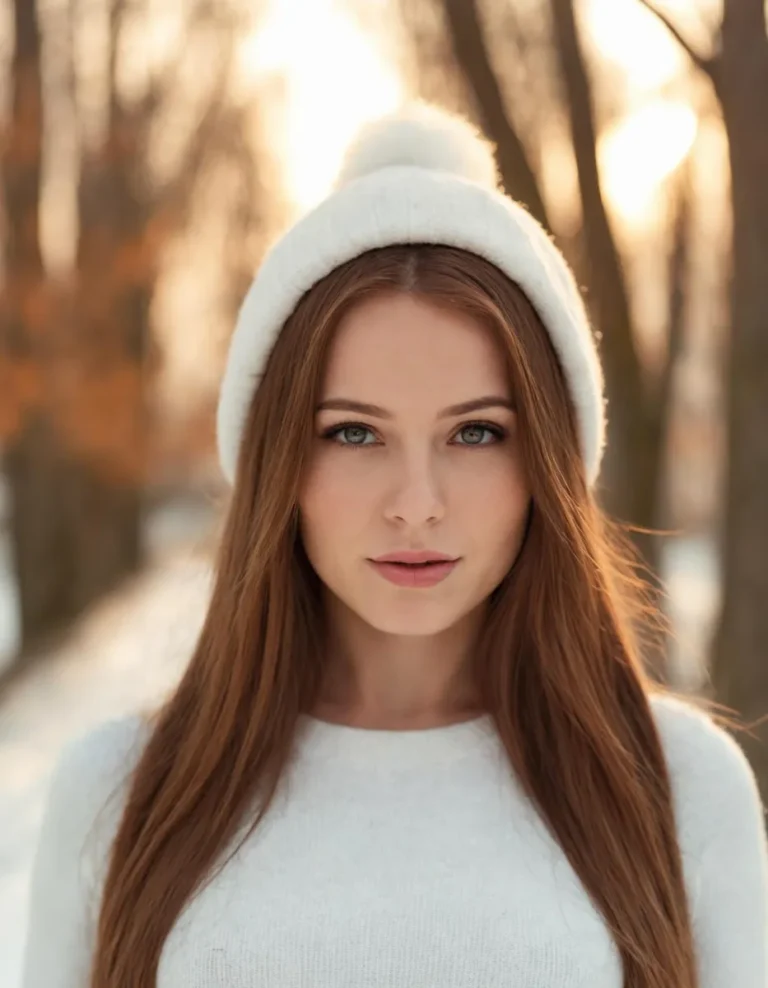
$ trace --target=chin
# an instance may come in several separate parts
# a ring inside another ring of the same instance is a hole
[[[392,619],[391,621],[368,622],[377,632],[395,637],[432,637],[445,631],[455,622],[451,621],[436,623]]]
[[[431,636],[445,631],[460,620],[461,614],[450,609],[435,607],[401,607],[394,606],[387,608],[383,607],[371,608],[355,608],[360,619],[380,633],[398,636]]]

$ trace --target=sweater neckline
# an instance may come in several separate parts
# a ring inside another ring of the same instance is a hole
[[[384,729],[345,725],[324,720],[309,714],[301,714],[299,720],[299,734],[302,751],[311,756],[345,758],[370,762],[376,758],[395,761],[406,758],[408,762],[441,761],[465,753],[484,743],[496,734],[492,715],[487,712],[470,719],[447,725],[424,728]]]

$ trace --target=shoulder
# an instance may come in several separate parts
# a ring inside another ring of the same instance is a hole
[[[27,988],[86,984],[97,923],[98,907],[109,850],[122,810],[125,784],[143,748],[143,740],[149,736],[149,726],[139,713],[100,723],[69,740],[60,751],[49,782],[31,871],[22,981]]]
[[[132,713],[122,717],[104,721],[76,735],[64,744],[54,766],[51,788],[65,787],[74,801],[88,805],[100,799],[113,783],[119,783],[121,777],[133,767],[149,734],[148,724],[140,713]]]
[[[736,779],[738,784],[752,787],[755,783],[754,776],[744,751],[731,733],[715,721],[710,713],[696,705],[694,701],[681,696],[661,693],[651,695],[650,704],[671,773],[686,782]]]
[[[735,840],[748,835],[760,836],[764,826],[764,811],[755,774],[741,746],[728,730],[716,722],[709,713],[683,697],[660,693],[651,695],[650,704],[670,775],[674,806],[681,837],[700,851],[715,837],[722,838],[731,834]]]
[[[658,730],[670,756],[681,762],[691,762],[691,769],[700,764],[700,755],[704,753],[715,757],[719,768],[724,761],[732,767],[734,762],[741,763],[745,758],[741,748],[729,732],[719,725],[709,712],[699,707],[694,700],[681,695],[662,693],[650,694],[650,704]]]
[[[70,739],[61,750],[53,768],[42,825],[42,839],[46,840],[54,833],[56,846],[63,852],[70,852],[77,857],[84,853],[89,864],[89,877],[94,879],[93,868],[99,851],[116,827],[121,811],[127,783],[151,730],[142,713],[132,713],[122,717],[102,722]]]

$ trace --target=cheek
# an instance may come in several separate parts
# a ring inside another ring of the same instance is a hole
[[[299,502],[302,531],[306,542],[316,543],[322,539],[330,540],[338,534],[358,530],[370,515],[371,492],[372,488],[370,470],[367,477],[359,471],[351,471],[333,457],[319,457],[309,470],[304,481]]]
[[[489,582],[489,592],[514,562],[519,552],[524,533],[530,501],[530,492],[521,471],[505,463],[486,470],[464,485],[454,503],[466,549]]]
[[[500,527],[514,525],[517,519],[525,514],[530,495],[528,485],[520,465],[513,458],[501,456],[487,459],[482,466],[462,473],[454,487],[454,504],[465,518],[473,519],[479,527],[493,527],[500,531]]]

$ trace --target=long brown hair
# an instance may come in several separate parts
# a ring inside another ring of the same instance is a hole
[[[519,435],[533,498],[527,534],[516,563],[489,599],[486,621],[472,659],[483,706],[491,713],[513,769],[612,932],[623,960],[626,988],[698,988],[692,935],[666,765],[648,696],[664,689],[645,671],[644,632],[660,619],[628,534],[600,509],[585,479],[573,410],[558,360],[541,322],[522,291],[486,261],[452,247],[395,245],[366,253],[338,268],[305,294],[280,333],[249,411],[235,482],[217,555],[211,601],[196,647],[179,685],[151,717],[149,737],[131,774],[123,811],[108,857],[89,988],[145,988],[154,983],[161,949],[183,906],[243,843],[233,840],[245,822],[247,839],[268,809],[291,754],[297,719],[316,705],[322,674],[323,613],[318,581],[298,537],[298,500],[303,471],[313,442],[314,420],[330,339],[340,318],[355,302],[376,292],[410,291],[480,318],[499,341],[518,403]]]

